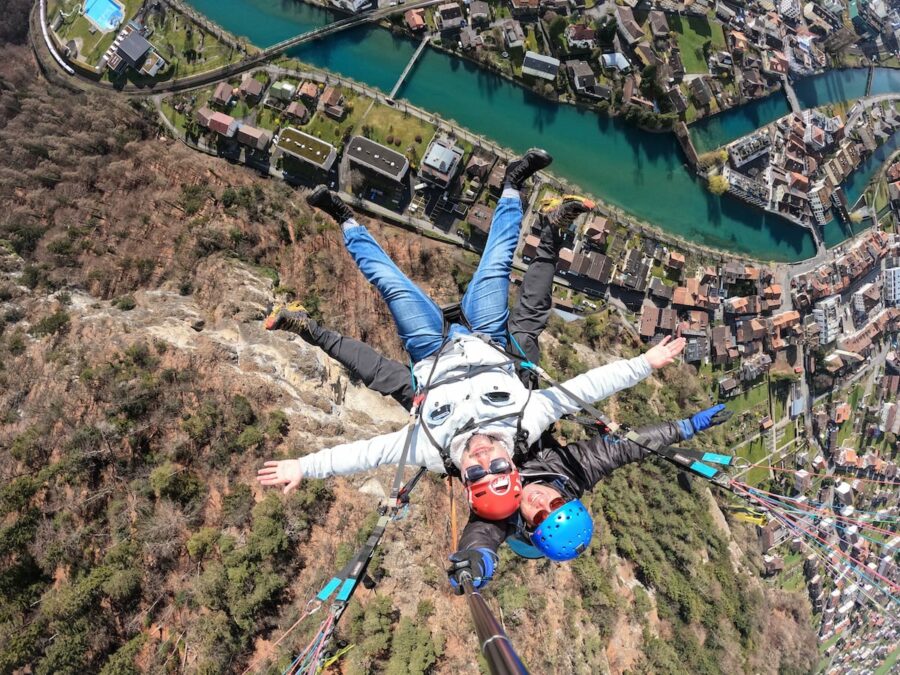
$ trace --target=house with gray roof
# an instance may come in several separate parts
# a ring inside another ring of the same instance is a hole
[[[556,80],[560,65],[560,61],[552,57],[543,55],[532,51],[526,51],[522,67],[522,74],[545,80],[552,82]]]

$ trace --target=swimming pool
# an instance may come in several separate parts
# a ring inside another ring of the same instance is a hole
[[[86,0],[84,10],[84,15],[98,28],[103,31],[108,31],[113,30],[120,25],[124,17],[123,6],[112,0]]]

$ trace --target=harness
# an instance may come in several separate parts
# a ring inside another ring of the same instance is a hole
[[[472,332],[472,328],[462,311],[461,304],[457,302],[441,307],[443,317],[442,342],[440,349],[435,353],[431,370],[423,386],[416,387],[415,376],[412,375],[417,398],[421,396],[420,409],[432,387],[463,381],[482,373],[523,365],[521,360],[510,355],[484,335]],[[467,366],[464,372],[443,379],[436,383],[432,381],[440,357],[449,342],[448,336],[450,328],[454,324],[461,325],[508,358],[501,363]],[[453,462],[450,454],[449,447],[455,437],[487,425],[514,418],[516,419],[516,430],[514,436],[514,445],[511,455],[514,464],[519,465],[532,455],[527,439],[527,434],[522,426],[525,409],[529,403],[535,382],[530,376],[525,384],[528,392],[525,402],[519,411],[507,413],[483,420],[470,419],[452,435],[446,445],[439,444],[430,431],[427,424],[418,419],[427,438],[440,455],[446,475],[453,477],[460,477],[460,470]],[[519,347],[514,338],[510,336],[511,342]]]

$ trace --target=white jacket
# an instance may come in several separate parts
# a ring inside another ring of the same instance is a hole
[[[472,420],[476,422],[523,410],[522,427],[527,432],[529,445],[537,441],[542,432],[565,415],[580,411],[580,406],[556,388],[533,390],[529,401],[527,388],[520,382],[512,364],[501,365],[510,359],[477,336],[465,335],[455,338],[440,355],[410,448],[406,463],[442,473],[445,469],[440,454],[420,426],[425,423],[434,440],[446,449],[459,430]],[[299,458],[304,476],[318,478],[349,474],[399,462],[408,432],[408,425],[398,431],[370,439],[343,444]],[[629,360],[623,360],[593,369],[564,383],[565,388],[586,401],[595,402],[638,383],[649,375],[652,370],[645,357],[640,356]],[[479,431],[515,432],[518,414],[479,428]],[[417,363],[413,370],[417,381],[424,385],[434,364],[434,357]],[[497,363],[497,368],[444,384],[440,382],[467,372],[468,368]]]

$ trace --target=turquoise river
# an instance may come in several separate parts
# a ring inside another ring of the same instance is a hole
[[[518,152],[533,146],[543,146],[555,156],[553,172],[649,223],[686,240],[768,260],[795,261],[815,254],[812,238],[805,230],[732,199],[715,197],[683,166],[683,156],[674,135],[646,133],[597,113],[551,102],[484,70],[467,61],[428,48],[397,96]],[[293,50],[290,55],[306,63],[334,72],[388,92],[415,50],[416,42],[394,36],[385,29],[366,25]],[[192,5],[231,32],[248,38],[253,44],[264,47],[335,20],[333,14],[296,0],[189,0]],[[701,147],[714,147],[788,112],[784,97],[780,94],[705,121],[695,132]],[[796,88],[802,104],[808,106],[861,96],[865,89],[866,70],[836,72],[799,82]],[[900,134],[895,134],[889,146],[866,162],[847,189],[849,199],[854,200],[891,150],[900,147]],[[872,94],[900,90],[900,71],[877,70]],[[825,228],[826,243],[833,245],[847,237],[843,228],[834,221]]]

